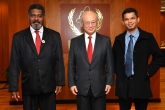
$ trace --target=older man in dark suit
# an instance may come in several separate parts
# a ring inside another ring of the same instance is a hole
[[[69,64],[69,80],[69,84],[71,91],[74,95],[77,95],[77,109],[80,110],[106,110],[106,96],[110,91],[111,87],[113,84],[113,73],[114,75],[113,66],[113,60],[111,46],[110,38],[106,36],[98,34],[96,31],[97,27],[97,14],[92,11],[87,11],[83,13],[82,18],[82,25],[84,30],[85,30],[84,34],[72,39],[71,42],[68,66]]]
[[[56,95],[62,91],[62,87],[64,84],[64,70],[63,57],[61,41],[60,34],[57,32],[53,30],[47,28],[43,26],[43,22],[45,13],[44,7],[39,4],[34,4],[29,7],[28,11],[28,15],[30,26],[30,27],[14,34],[12,45],[10,63],[9,87],[9,91],[12,92],[12,98],[16,99],[18,101],[19,97],[20,98],[18,90],[18,80],[20,71],[21,69],[22,75],[22,83],[23,105],[23,109],[26,110],[38,110],[39,107],[40,109],[41,110],[55,110],[55,93]]]
[[[137,10],[133,8],[128,8],[123,11],[122,16],[123,24],[126,28],[127,30],[116,37],[115,40],[113,47],[114,59],[115,70],[116,76],[116,94],[119,98],[119,102],[120,110],[130,110],[131,108],[132,99],[134,99],[135,107],[136,110],[145,110],[147,109],[148,99],[152,97],[152,94],[150,84],[150,78],[154,75],[161,65],[163,61],[164,57],[160,50],[160,49],[154,37],[151,33],[145,31],[137,27],[138,24],[140,20]],[[149,58],[151,56],[152,56],[152,60],[148,65]]]

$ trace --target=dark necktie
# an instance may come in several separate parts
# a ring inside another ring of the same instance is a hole
[[[39,34],[39,31],[35,31],[36,35],[36,43],[35,41],[36,49],[39,56],[40,51],[41,41]]]
[[[88,60],[90,64],[92,61],[92,50],[93,52],[92,47],[91,37],[92,38],[91,36],[87,37],[89,38],[88,49],[87,54],[88,52]]]
[[[133,41],[132,37],[134,36],[130,35],[130,40],[128,44],[127,52],[126,53],[125,66],[125,73],[128,78],[130,75],[132,75],[133,63],[132,65],[133,59]]]

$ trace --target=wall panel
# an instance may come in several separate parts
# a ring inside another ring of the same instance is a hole
[[[165,43],[165,31],[164,33],[165,29],[165,12],[162,12],[160,16],[160,26],[161,24],[160,33],[160,41],[164,41]]]
[[[5,77],[5,73],[3,74],[1,74],[1,73],[4,69],[8,67],[9,61],[9,53],[8,49],[9,47],[8,43],[9,45],[8,30],[8,7],[7,0],[0,0],[0,77],[0,81],[6,81]]]
[[[0,33],[2,33],[2,1],[0,1]],[[0,61],[2,61],[2,41],[0,41]],[[2,71],[2,62],[0,62],[0,71]],[[4,76],[0,75],[0,79],[1,78]],[[2,37],[2,35],[0,35],[0,40]]]

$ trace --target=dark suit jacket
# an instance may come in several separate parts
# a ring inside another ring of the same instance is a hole
[[[96,38],[93,55],[91,64],[88,63],[87,50],[86,52],[85,38],[84,34],[72,39],[71,42],[69,57],[68,67],[69,73],[68,78],[70,88],[72,86],[77,86],[78,91],[78,95],[88,96],[87,95],[90,85],[94,96],[97,97],[98,97],[105,94],[105,89],[106,85],[113,85],[113,76],[114,72],[113,67],[113,58],[112,54],[110,38],[96,33]]]
[[[41,39],[45,41],[45,43],[42,42],[41,47],[40,53],[38,56],[35,46],[30,29],[31,28],[28,28],[19,32],[15,34],[14,35],[12,45],[10,61],[9,90],[9,91],[13,92],[14,91],[18,91],[18,80],[20,71],[21,69],[22,75],[22,86],[23,94],[27,94],[28,95],[33,94],[37,94],[41,92],[42,92],[46,93],[55,91],[56,86],[59,85],[64,85],[64,69],[63,58],[61,41],[60,34],[57,32],[48,28],[44,27],[43,38]]]
[[[134,78],[131,83],[130,91],[129,92],[129,96],[135,98],[151,98],[152,96],[152,94],[150,86],[150,80],[149,78],[152,77],[157,71],[161,65],[163,61],[164,58],[154,37],[152,34],[144,31],[139,28],[138,28],[140,32],[139,38],[138,38],[134,47],[133,59],[134,65]],[[125,40],[126,30],[125,32],[117,36],[114,43],[113,47],[115,71],[116,75],[116,94],[117,96],[122,98],[126,98],[126,94],[127,82],[125,74],[124,58],[125,50]],[[152,56],[152,60],[148,65],[148,61],[151,54]],[[149,77],[148,76],[147,74],[149,74]]]

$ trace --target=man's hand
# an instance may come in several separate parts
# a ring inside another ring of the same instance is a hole
[[[73,94],[76,95],[77,95],[77,93],[78,91],[76,86],[72,86],[70,89]]]
[[[105,91],[107,92],[104,94],[108,94],[110,92],[111,86],[110,85],[106,85]]]
[[[55,91],[56,95],[57,95],[62,92],[62,86],[56,86],[56,90]]]
[[[20,97],[19,92],[12,92],[12,98],[14,98],[17,102]]]

